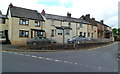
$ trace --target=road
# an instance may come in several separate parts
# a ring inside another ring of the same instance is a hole
[[[2,71],[5,72],[118,72],[118,60],[116,59],[118,50],[118,42],[116,42],[110,45],[98,48],[91,49],[87,50],[74,51],[58,52],[41,52],[37,53],[37,52],[32,53],[28,52],[17,52],[3,51],[2,54]]]

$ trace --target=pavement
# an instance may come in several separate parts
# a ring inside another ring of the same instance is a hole
[[[116,59],[118,50],[118,46],[120,43],[116,42],[115,43],[105,46],[86,50],[72,51],[73,52],[68,51],[64,52],[53,52],[45,53],[47,52],[41,53],[43,52],[39,53],[35,52],[33,53],[25,52],[21,52],[3,51],[2,54],[2,63],[3,61],[2,67],[2,71],[5,72],[118,72],[118,60]]]

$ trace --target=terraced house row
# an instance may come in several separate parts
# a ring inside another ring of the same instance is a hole
[[[98,39],[99,38],[106,38],[111,39],[112,37],[112,32],[111,27],[108,26],[104,24],[103,20],[99,21],[101,22],[95,20],[95,18],[90,18],[90,14],[84,15],[79,18],[75,18],[71,17],[71,13],[67,13],[67,16],[63,16],[51,14],[47,14],[44,9],[40,14],[38,11],[24,8],[13,6],[11,3],[8,8],[6,16],[1,13],[0,14],[0,36],[1,38],[5,38],[5,32],[8,32],[8,37],[12,44],[18,44],[25,43],[27,39],[32,38],[38,36],[44,36],[48,38],[52,38],[60,42],[61,43],[66,43],[67,39],[77,35],[81,35],[86,37]]]

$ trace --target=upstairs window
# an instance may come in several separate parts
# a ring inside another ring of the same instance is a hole
[[[5,31],[0,31],[0,39],[5,38],[6,38],[4,32]]]
[[[5,24],[5,19],[2,19],[2,24]]]
[[[62,33],[58,33],[58,35],[62,35]]]
[[[68,26],[71,27],[71,23],[68,23]]]
[[[25,19],[20,19],[20,25],[28,25],[29,23],[29,21]]]
[[[54,25],[54,20],[51,20],[51,25]]]
[[[35,21],[35,27],[40,27],[41,24],[40,21]]]
[[[93,32],[92,34],[92,39],[93,37]]]
[[[80,23],[79,26],[81,28],[83,28],[83,24]]]
[[[56,34],[56,30],[51,30],[51,37],[54,37]]]
[[[66,30],[66,35],[70,35],[70,30]]]
[[[19,32],[19,37],[29,37],[29,31],[21,30]]]

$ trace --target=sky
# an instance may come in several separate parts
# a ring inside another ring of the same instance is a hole
[[[6,15],[8,7],[11,2],[14,6],[16,6],[30,9],[37,10],[39,12],[40,12],[44,9],[46,13],[59,15],[66,16],[68,12],[72,14],[71,16],[76,18],[80,18],[83,15],[90,14],[91,19],[92,17],[96,19],[97,21],[104,20],[104,23],[109,26],[113,28],[119,27],[118,26],[118,3],[120,0],[1,0],[0,3],[0,9],[4,15],[5,13]]]

